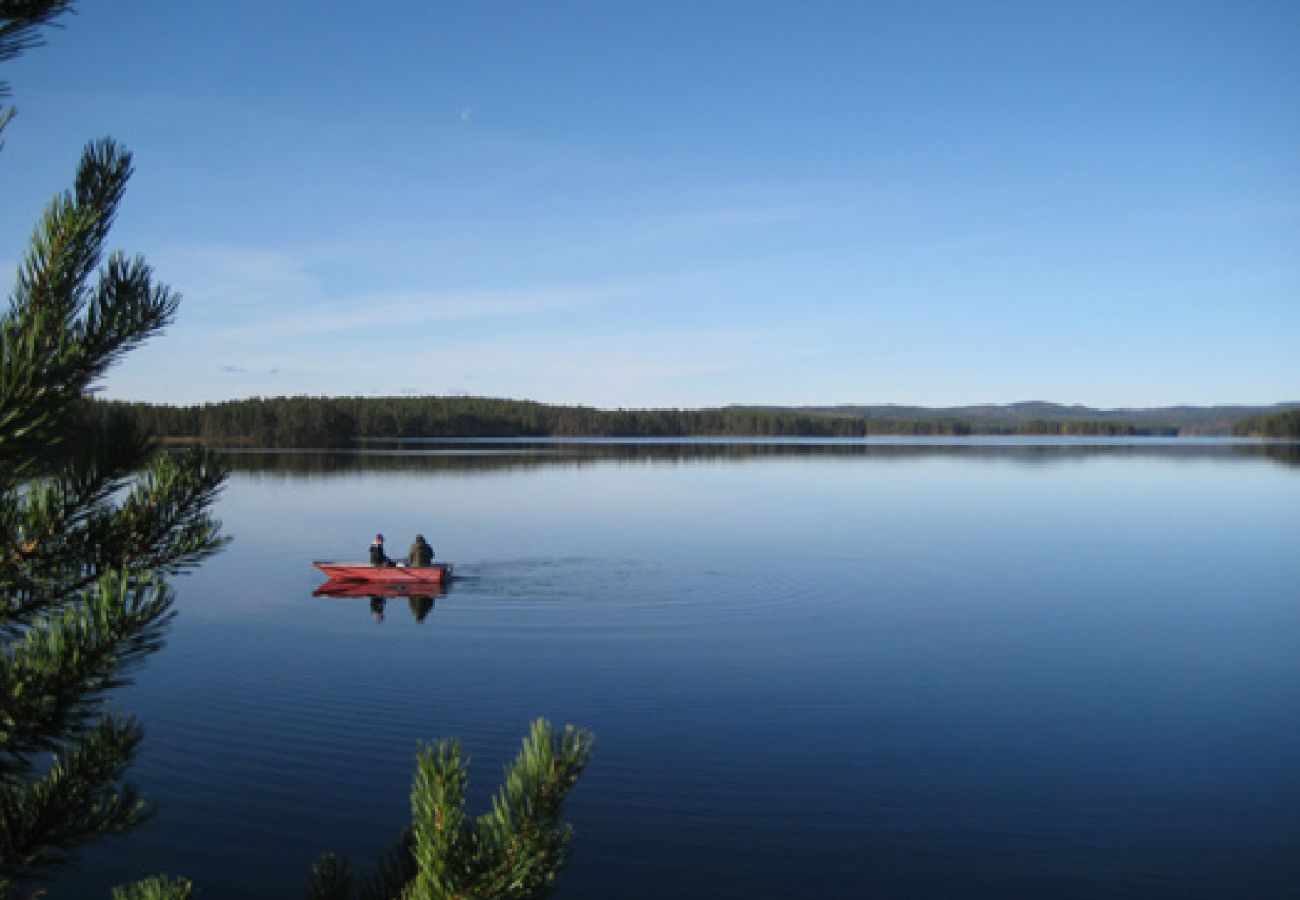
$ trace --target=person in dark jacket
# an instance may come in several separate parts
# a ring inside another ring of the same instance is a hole
[[[369,547],[369,556],[370,564],[376,566],[390,566],[395,565],[394,561],[387,557],[384,547],[384,538],[382,534],[377,534],[374,540]]]
[[[429,545],[422,534],[417,534],[409,550],[407,560],[408,566],[417,567],[427,567],[433,564],[434,553],[433,548]]]

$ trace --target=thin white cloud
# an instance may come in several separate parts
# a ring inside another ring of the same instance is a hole
[[[437,334],[436,329],[407,330],[390,345],[377,352],[374,342],[349,346],[336,341],[217,342],[186,348],[169,338],[135,353],[110,379],[108,396],[174,402],[193,402],[261,394],[364,395],[404,393],[449,394],[460,392],[612,407],[640,405],[700,405],[704,394],[722,404],[753,393],[744,386],[748,379],[788,373],[815,360],[820,346],[807,335],[773,327],[727,328],[665,325],[603,333],[550,331],[542,335],[492,329],[463,339],[420,341],[419,333]],[[203,374],[225,366],[224,379]],[[170,374],[164,383],[155,376],[160,369]]]
[[[185,296],[181,311],[203,317],[215,312],[225,321],[234,315],[255,314],[270,304],[278,305],[321,295],[322,287],[320,280],[310,272],[304,261],[286,253],[222,244],[185,244],[161,248],[150,255],[150,262],[159,280],[177,288]]]
[[[240,365],[226,364],[219,367],[222,374],[241,376],[259,376],[266,375],[275,376],[281,374],[282,370],[278,367],[273,367],[265,369],[252,369]]]
[[[679,405],[703,384],[713,385],[722,401],[736,398],[744,381],[756,374],[802,366],[821,352],[815,343],[795,337],[787,330],[770,328],[699,328],[669,326],[608,334],[549,334],[541,341],[528,334],[490,334],[441,346],[436,355],[400,349],[384,357],[384,373],[400,373],[404,384],[414,380],[426,385],[425,392],[450,393],[471,386],[474,393],[616,407],[646,403],[645,398],[659,398],[664,405]],[[350,361],[359,382],[373,378],[363,360]]]
[[[613,300],[633,292],[631,288],[619,285],[588,285],[460,290],[395,290],[348,293],[331,292],[307,260],[288,253],[227,245],[186,245],[162,249],[151,258],[158,278],[182,291],[181,324],[202,327],[204,342],[361,332],[379,329],[572,310]]]
[[[342,300],[322,300],[286,315],[248,317],[239,323],[209,331],[210,339],[280,338],[338,333],[355,333],[398,328],[408,328],[466,320],[539,314],[590,306],[627,295],[631,289],[618,287],[588,288],[508,289],[453,292],[392,292],[356,295]]]

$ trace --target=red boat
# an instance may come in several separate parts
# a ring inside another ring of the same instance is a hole
[[[375,566],[368,563],[316,561],[312,564],[329,578],[337,582],[378,584],[383,585],[421,585],[442,584],[451,580],[452,564],[440,563],[425,567],[403,566]]]

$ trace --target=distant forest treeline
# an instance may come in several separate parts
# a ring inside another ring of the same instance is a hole
[[[814,437],[1016,435],[1123,436],[1192,433],[1231,433],[1237,422],[1270,421],[1264,417],[1242,418],[1263,408],[1225,407],[1111,411],[1037,403],[951,409],[908,407],[834,407],[822,408],[734,407],[692,410],[665,409],[611,410],[504,399],[430,396],[426,397],[292,397],[258,398],[190,406],[176,406],[94,400],[86,404],[87,421],[102,421],[115,414],[126,414],[161,438],[264,447],[346,447],[361,439],[416,437],[673,437],[685,436]],[[1290,422],[1295,435],[1295,410],[1277,417]]]
[[[1272,438],[1300,438],[1300,409],[1294,409],[1272,414],[1251,416],[1237,422],[1234,427],[1234,434],[1241,436],[1254,436]]]

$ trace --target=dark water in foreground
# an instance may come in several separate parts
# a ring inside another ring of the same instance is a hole
[[[351,456],[243,454],[218,512],[236,543],[178,586],[180,614],[169,641],[120,700],[149,726],[134,778],[160,807],[155,821],[129,837],[100,844],[51,897],[107,896],[107,886],[158,872],[188,874],[208,897],[297,897],[316,853],[333,847],[368,865],[404,822],[417,741],[458,735],[474,759],[473,811],[478,813],[536,714],[596,730],[597,758],[567,807],[578,834],[559,897],[1300,897],[1300,451],[1251,444],[972,441],[961,443],[730,445],[437,444]],[[386,602],[379,622],[368,601],[315,598],[312,558],[359,558],[376,529],[399,551],[421,530],[461,576],[419,622],[404,597]]]

